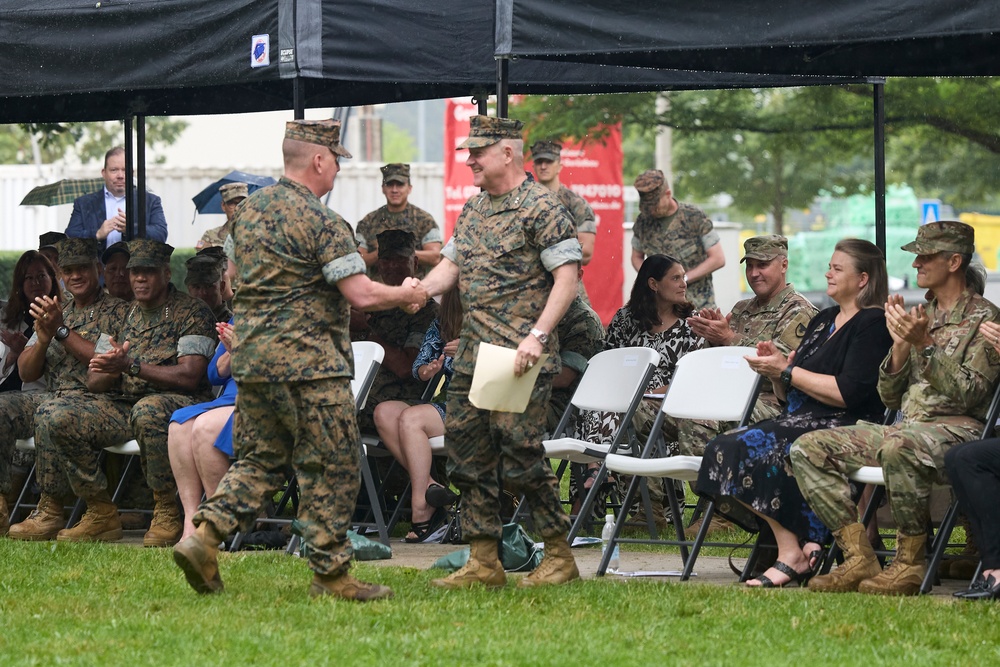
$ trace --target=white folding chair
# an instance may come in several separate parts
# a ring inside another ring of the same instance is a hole
[[[607,475],[604,459],[610,452],[617,452],[632,442],[632,418],[642,400],[648,384],[660,361],[660,354],[655,349],[644,347],[627,347],[603,351],[591,358],[579,383],[551,438],[543,441],[546,457],[561,460],[556,475],[561,479],[569,463],[601,463],[598,473],[577,514],[569,535],[570,544],[582,527],[589,525],[591,508]],[[584,411],[610,412],[622,414],[620,425],[610,444],[595,443],[565,435],[575,417],[578,421]],[[577,487],[582,490],[582,483]]]
[[[607,468],[616,473],[634,475],[622,504],[625,509],[631,505],[642,478],[667,478],[689,482],[696,481],[703,457],[691,456],[654,456],[660,439],[660,430],[663,419],[668,416],[680,419],[699,419],[737,422],[741,427],[749,422],[761,383],[761,376],[752,370],[744,357],[756,355],[756,347],[718,347],[693,351],[681,357],[656,420],[653,425],[640,458],[609,453],[605,460]],[[619,537],[623,524],[624,509],[616,523],[611,541],[602,557],[597,574],[603,577],[616,543],[651,543],[679,546],[684,567],[680,580],[689,579],[698,554],[704,542],[714,511],[714,503],[707,504],[701,528],[693,541],[685,540],[681,509],[674,494],[667,493],[677,535],[677,540],[639,539],[624,539]]]
[[[938,568],[943,558],[960,509],[954,496],[927,548],[930,555],[927,561],[925,576],[919,592],[925,594],[930,593],[936,580]],[[861,518],[861,523],[867,527],[874,516],[886,492],[883,470],[878,466],[864,466],[848,474],[848,480],[863,485],[871,485],[874,489],[870,500]],[[980,439],[987,439],[994,436],[997,419],[1000,418],[1000,385],[998,385],[989,406]],[[823,567],[824,574],[830,570],[834,561],[840,554],[840,549],[836,545],[831,549]]]

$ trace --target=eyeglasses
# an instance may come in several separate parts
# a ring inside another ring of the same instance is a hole
[[[41,274],[25,275],[24,280],[25,283],[29,282],[41,284],[47,281],[51,281],[51,277],[46,272]]]

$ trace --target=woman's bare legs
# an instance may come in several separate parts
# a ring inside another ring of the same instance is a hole
[[[183,423],[171,422],[168,427],[168,454],[173,474],[177,485],[178,491],[184,514],[184,524],[182,540],[194,533],[194,527],[191,522],[191,518],[199,505],[203,491],[195,460],[191,435],[195,419]]]

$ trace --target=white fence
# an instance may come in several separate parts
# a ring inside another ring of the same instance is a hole
[[[34,187],[66,178],[99,178],[99,167],[70,167],[19,165],[0,165],[0,250],[25,250],[37,247],[39,234],[49,231],[65,231],[72,211],[72,204],[51,207],[39,206],[20,206],[20,200]],[[196,215],[192,197],[205,187],[226,174],[231,169],[169,169],[152,166],[147,168],[147,188],[161,198],[168,226],[168,242],[175,247],[193,247],[205,231],[224,222],[223,215]],[[386,203],[381,191],[381,164],[345,162],[327,204],[353,225],[364,215]],[[412,203],[426,210],[441,224],[443,217],[443,163],[412,164],[411,179],[413,184]],[[240,167],[243,171],[278,178],[282,172],[279,167]]]

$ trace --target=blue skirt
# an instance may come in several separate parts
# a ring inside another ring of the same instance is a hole
[[[185,423],[211,410],[221,407],[235,406],[234,398],[226,396],[221,396],[210,402],[202,403],[178,409],[172,415],[170,422]],[[233,424],[234,412],[229,418],[215,441],[214,446],[228,456],[233,458]]]

